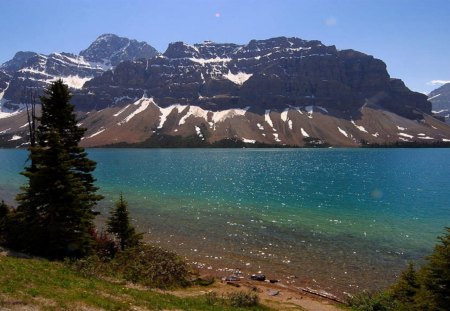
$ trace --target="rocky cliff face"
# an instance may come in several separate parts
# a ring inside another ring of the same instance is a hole
[[[207,109],[218,110],[250,106],[252,110],[279,109],[316,105],[342,112],[343,115],[355,113],[365,104],[379,106],[411,119],[421,118],[421,113],[431,113],[431,106],[425,95],[412,92],[399,80],[390,78],[382,61],[368,55],[351,50],[338,51],[334,46],[325,46],[321,42],[282,37],[265,40],[251,41],[246,45],[207,43],[189,45],[179,42],[170,44],[165,53],[152,59],[121,63],[113,71],[109,71],[87,83],[80,97],[90,94],[88,99],[76,98],[82,109],[90,109],[89,104],[94,101],[103,103],[104,107],[114,105],[119,98],[138,98],[144,94],[154,97],[164,107],[174,103],[191,104]]]
[[[445,119],[447,123],[450,123],[450,83],[447,83],[431,92],[429,95],[428,100],[432,103],[433,109],[433,113]]]
[[[209,41],[193,45],[177,42],[170,44],[165,52],[151,57],[130,57],[130,51],[142,50],[136,42],[124,43],[120,40],[110,40],[110,34],[101,37],[79,56],[55,53],[52,59],[54,65],[43,67],[43,56],[35,55],[27,60],[26,66],[14,73],[18,81],[49,80],[44,76],[36,76],[37,72],[45,72],[52,76],[66,71],[64,66],[58,67],[56,60],[75,64],[86,63],[88,68],[77,65],[77,76],[86,80],[82,87],[71,87],[74,94],[72,101],[79,111],[82,125],[88,128],[83,144],[88,147],[115,143],[170,142],[186,139],[198,145],[229,140],[251,143],[303,146],[314,145],[358,146],[364,143],[425,142],[450,142],[450,127],[431,117],[431,105],[424,94],[412,92],[401,81],[390,77],[383,62],[371,56],[352,50],[338,50],[333,46],[325,46],[321,42],[282,37],[265,40],[253,40],[244,45],[214,43]],[[0,124],[0,134],[3,130],[6,142],[24,143],[25,135],[12,126],[14,118],[17,123],[24,122],[19,113]],[[115,56],[129,58],[110,69]],[[9,96],[10,83],[4,96]]]

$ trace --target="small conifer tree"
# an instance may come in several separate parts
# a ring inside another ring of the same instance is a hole
[[[420,289],[420,285],[417,272],[415,271],[413,263],[409,263],[407,269],[402,272],[398,280],[391,288],[392,298],[397,301],[399,305],[410,310],[415,310],[416,296]]]
[[[142,238],[142,234],[138,234],[135,229],[130,222],[128,207],[128,203],[123,199],[123,195],[121,194],[119,199],[116,203],[110,214],[110,216],[107,222],[107,231],[115,236],[119,241],[120,248],[122,251],[128,248],[133,247],[139,245]]]

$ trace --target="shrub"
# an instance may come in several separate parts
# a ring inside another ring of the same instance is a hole
[[[64,262],[68,267],[85,277],[95,277],[100,278],[98,277],[108,276],[112,273],[110,268],[109,261],[106,261],[96,255],[91,256],[78,259],[66,258]]]
[[[243,291],[239,291],[235,292],[232,292],[227,295],[227,299],[229,300],[229,304],[233,307],[239,308],[242,307],[250,307],[258,305],[259,301],[259,297],[258,297],[257,293],[250,291],[245,292]]]
[[[147,286],[159,288],[168,288],[188,285],[187,276],[188,278],[188,268],[186,263],[176,254],[158,247],[143,244],[139,246],[118,252],[115,257],[111,262],[111,267],[117,276],[126,280],[141,284]]]
[[[384,293],[373,293],[365,291],[356,295],[349,299],[348,302],[349,306],[354,310],[367,311],[387,311],[395,309],[395,302],[391,296]]]
[[[112,238],[105,232],[101,231],[100,234],[97,230],[93,229],[90,233],[95,243],[95,252],[98,256],[104,260],[111,259],[114,257],[118,250],[118,248],[116,244]]]
[[[212,291],[208,291],[210,292],[205,293],[205,299],[207,304],[209,305],[213,305],[217,304],[220,300],[216,292]]]

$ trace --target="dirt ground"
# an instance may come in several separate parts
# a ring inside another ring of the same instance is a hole
[[[281,283],[273,283],[248,280],[243,280],[235,282],[225,282],[218,280],[213,284],[205,287],[197,286],[182,290],[168,291],[168,293],[181,297],[196,296],[204,295],[208,292],[214,292],[219,296],[235,291],[254,291],[258,293],[261,303],[276,310],[293,310],[316,311],[336,311],[343,310],[339,303],[329,299],[305,292],[300,289],[296,289],[290,288]]]

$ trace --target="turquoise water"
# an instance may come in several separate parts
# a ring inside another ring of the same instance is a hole
[[[408,260],[421,260],[431,251],[436,239],[450,223],[450,149],[218,149],[147,150],[135,149],[91,149],[88,154],[98,163],[95,175],[106,199],[99,205],[103,215],[122,191],[130,204],[139,229],[148,233],[149,240],[174,249],[194,261],[203,263],[215,270],[239,267],[249,272],[261,271],[297,284],[319,287],[338,293],[354,291],[363,288],[378,288],[387,284],[402,270]],[[18,150],[0,150],[0,196],[11,202],[24,180],[19,174],[26,160],[26,152]]]

